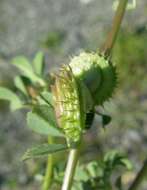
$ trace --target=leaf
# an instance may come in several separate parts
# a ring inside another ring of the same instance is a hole
[[[111,151],[106,154],[104,158],[105,163],[106,163],[112,166],[113,168],[117,166],[124,166],[129,170],[131,170],[133,168],[132,164],[126,156],[126,155],[121,152],[117,151],[113,150],[115,151]]]
[[[128,170],[132,170],[133,166],[130,160],[126,158],[122,158],[124,159],[121,159],[121,162]]]
[[[23,56],[19,56],[15,57],[12,61],[12,65],[13,64],[19,69],[23,72],[24,72],[24,74],[28,77],[30,77],[32,75],[33,71],[33,69],[31,65],[27,59]]]
[[[23,161],[29,159],[38,157],[43,156],[47,156],[49,154],[55,153],[59,151],[62,151],[68,149],[68,148],[67,144],[42,144],[27,150],[25,154],[23,155],[22,159]]]
[[[27,115],[27,124],[29,128],[33,130],[33,131],[38,133],[41,134],[55,136],[62,137],[64,136],[62,132],[60,131],[61,130],[52,125],[41,117],[41,115],[40,117],[37,113],[29,112]]]
[[[15,109],[19,109],[23,107],[21,100],[19,98],[15,93],[8,89],[4,87],[0,87],[0,99],[6,100],[10,101],[10,107],[12,111],[17,110]]]
[[[56,120],[56,119],[55,115],[54,110],[51,106],[45,105],[38,105],[33,108],[33,113],[35,113],[46,121],[51,125],[57,127],[58,127]]]
[[[98,165],[96,161],[92,161],[94,162],[90,162],[87,166],[88,173],[89,173],[92,178],[93,176],[93,178],[97,176],[97,169]]]
[[[74,178],[74,180],[78,181],[76,182],[83,181],[87,181],[89,178],[88,172],[85,170],[83,169],[85,168],[78,166],[80,167],[77,167]]]
[[[52,106],[53,106],[53,95],[49,92],[47,91],[45,91],[41,93],[41,96],[44,101],[46,101],[46,103]]]
[[[14,80],[15,85],[21,92],[27,96],[28,96],[28,95],[25,84],[24,83],[21,76],[16,76]]]
[[[112,162],[112,163],[118,160],[119,159],[120,161],[120,157],[121,159],[123,155],[124,156],[122,153],[116,150],[110,150],[112,151],[108,151],[105,155],[104,158],[104,162]]]
[[[42,76],[44,68],[44,57],[43,52],[38,52],[35,57],[33,61],[33,65],[35,73],[40,76]]]
[[[79,182],[75,181],[77,182],[73,183],[73,186],[71,190],[84,190],[82,183],[83,182]]]
[[[44,81],[34,73],[33,68],[27,59],[23,56],[17,56],[19,57],[15,57],[12,61],[12,64],[16,66],[16,67],[22,71],[23,75],[30,79],[32,82],[38,82],[42,85],[44,85]]]
[[[48,104],[40,95],[36,97],[36,98],[38,105],[48,105]]]

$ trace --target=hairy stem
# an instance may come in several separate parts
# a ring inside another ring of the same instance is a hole
[[[75,172],[75,171],[77,164],[79,156],[79,152],[80,146],[76,147],[78,148],[71,149],[69,155],[67,164],[65,174],[63,183],[62,188],[61,190],[70,190],[72,186],[74,176]]]
[[[110,55],[116,39],[121,23],[125,12],[126,7],[128,0],[119,0],[119,4],[118,6],[113,20],[112,27],[104,44],[102,48],[101,49],[101,53],[105,55],[107,58]]]
[[[42,190],[49,190],[49,189],[51,185],[53,172],[53,156],[51,153],[48,157],[46,171],[44,179],[43,186]],[[53,143],[53,138],[52,137],[48,137],[48,143],[51,144]]]
[[[128,190],[135,190],[139,189],[139,187],[141,183],[147,175],[147,159],[146,159],[141,169],[138,173],[136,177],[131,185]]]

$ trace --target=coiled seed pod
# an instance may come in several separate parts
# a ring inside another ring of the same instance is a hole
[[[74,76],[79,80],[84,81],[82,82],[86,85],[90,92],[94,102],[94,105],[101,105],[105,101],[111,97],[113,92],[116,85],[116,70],[114,66],[104,57],[95,53],[89,53],[83,52],[78,56],[74,57],[69,64],[72,69]]]
[[[67,65],[65,66],[64,64],[60,70],[59,75],[55,77],[55,83],[52,89],[55,105],[55,109],[57,120],[59,125],[63,130],[64,133],[67,138],[68,144],[71,144],[73,142],[77,143],[80,139],[82,131],[84,126],[85,120],[86,115],[84,109],[80,96],[81,96],[78,84],[76,80],[73,75],[71,68]]]
[[[59,125],[63,130],[67,139],[68,144],[75,143],[79,142],[81,137],[82,132],[86,129],[88,129],[92,122],[94,117],[94,106],[103,104],[104,101],[111,97],[113,91],[116,84],[116,76],[115,67],[110,64],[104,57],[99,55],[95,53],[82,53],[78,56],[74,57],[71,61],[69,65],[63,65],[59,71],[59,75],[55,77],[55,83],[52,89],[53,94],[55,102],[55,109],[57,120]]]

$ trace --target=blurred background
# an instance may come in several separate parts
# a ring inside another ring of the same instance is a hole
[[[82,49],[91,50],[95,50],[102,45],[110,28],[114,12],[113,0],[0,0],[0,85],[6,85],[13,88],[12,79],[17,72],[11,64],[11,59],[18,55],[25,55],[31,60],[39,49],[45,53],[46,65],[47,72],[55,69],[63,63],[68,63],[69,59],[72,55],[78,54]],[[113,53],[113,59],[118,68],[119,80],[118,88],[115,93],[112,100],[104,105],[104,112],[111,115],[113,119],[111,123],[106,130],[94,128],[86,138],[86,142],[88,146],[85,156],[89,160],[101,151],[105,152],[110,149],[117,149],[126,152],[134,165],[133,171],[125,175],[126,183],[130,182],[140,168],[147,155],[147,0],[137,1],[136,7],[128,9],[125,15],[122,25]],[[42,138],[26,128],[25,111],[17,111],[12,114],[9,110],[9,103],[0,101],[0,190],[21,190],[25,189],[32,190],[39,190],[39,177],[33,177],[34,173],[42,170],[37,168],[34,160],[23,164],[20,159],[27,148],[39,141]],[[145,181],[139,190],[145,190],[146,186]],[[99,125],[98,118],[94,125]]]

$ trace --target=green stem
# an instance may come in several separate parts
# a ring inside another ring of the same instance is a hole
[[[65,174],[63,183],[62,188],[61,190],[70,190],[72,186],[74,176],[76,167],[77,165],[78,160],[79,156],[79,154],[80,146],[76,147],[78,148],[71,149],[69,155],[67,164]]]
[[[44,178],[44,180],[42,190],[49,190],[50,187],[52,182],[53,170],[53,156],[51,153],[48,157],[46,171]],[[48,137],[48,143],[51,144],[53,143],[53,138],[52,137]]]
[[[116,39],[121,23],[125,12],[126,7],[128,0],[120,0],[113,20],[112,27],[104,44],[102,48],[101,49],[101,53],[105,55],[107,58],[110,55]]]
[[[141,169],[138,173],[135,179],[131,185],[128,190],[135,190],[139,189],[139,187],[141,183],[147,175],[147,159],[146,159]]]

